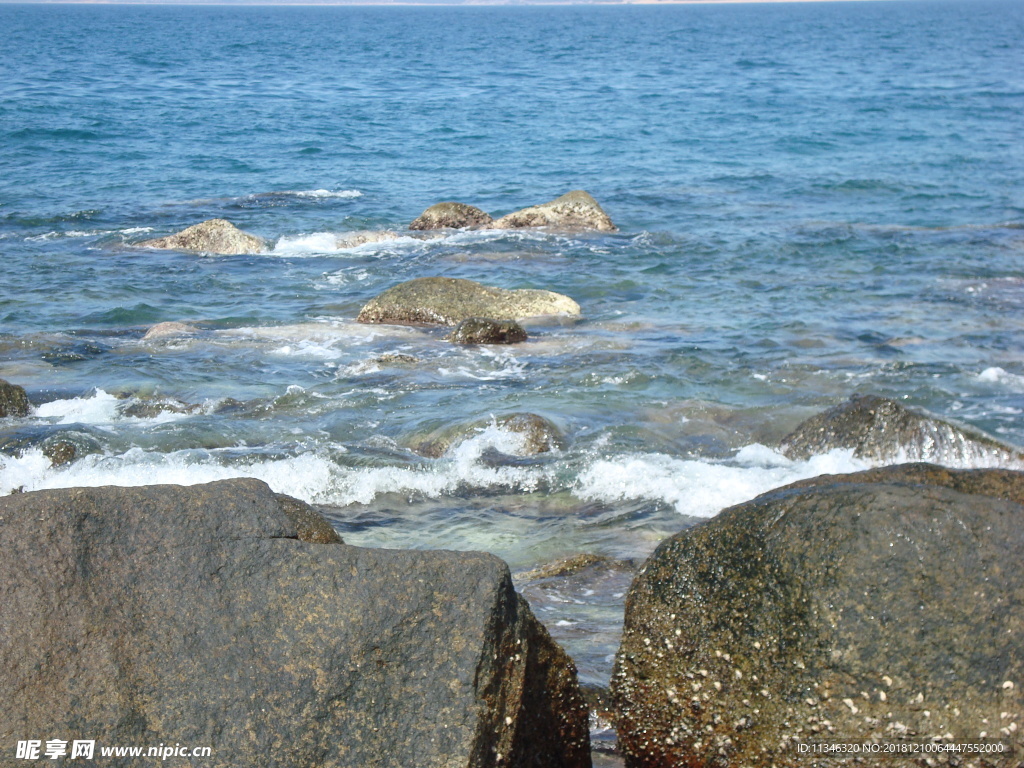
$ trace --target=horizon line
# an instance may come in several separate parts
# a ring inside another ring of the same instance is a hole
[[[436,2],[408,0],[357,0],[353,3],[342,0],[297,0],[293,3],[286,0],[239,0],[235,2],[220,0],[154,0],[150,2],[146,0],[0,0],[0,5],[64,5],[145,6],[270,7],[535,7],[594,6],[641,6],[699,5],[782,4],[881,2],[948,2],[952,0],[536,0],[466,0],[462,2],[447,0]]]

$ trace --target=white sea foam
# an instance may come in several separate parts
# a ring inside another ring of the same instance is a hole
[[[85,424],[105,424],[118,420],[118,406],[120,402],[116,397],[102,390],[97,390],[90,396],[58,400],[40,405],[35,408],[33,415],[39,418],[51,420],[58,424],[80,423]]]
[[[56,424],[67,424],[108,425],[116,422],[144,424],[159,424],[188,418],[193,413],[209,413],[217,407],[219,400],[208,400],[199,407],[186,412],[179,409],[169,408],[147,417],[125,416],[121,410],[136,401],[129,399],[122,400],[100,389],[87,396],[57,400],[42,404],[34,408],[32,414],[35,418],[44,419]]]
[[[276,243],[270,254],[280,256],[312,256],[322,254],[334,253],[338,250],[337,245],[337,236],[329,231],[302,235],[281,237]]]
[[[324,255],[346,255],[350,254],[367,255],[387,255],[413,247],[421,247],[424,241],[418,238],[396,235],[384,232],[369,231],[365,232],[320,232],[291,236],[282,236],[269,253],[276,256],[301,257]]]
[[[660,501],[673,506],[679,513],[697,517],[711,517],[726,507],[745,501],[779,486],[818,475],[852,472],[868,468],[869,464],[853,458],[852,451],[838,450],[800,462],[791,461],[772,449],[756,444],[742,449],[730,463],[680,459],[657,453],[623,455],[595,461],[579,475],[575,491],[580,498],[611,503],[628,500],[645,500]]]
[[[334,191],[323,189],[317,189],[315,190],[286,191],[279,194],[289,194],[297,197],[304,198],[324,199],[331,198],[357,198],[363,196],[362,192],[358,190],[344,190]]]
[[[1000,367],[990,367],[978,374],[977,379],[982,382],[997,384],[1006,388],[1013,392],[1024,392],[1024,376],[1019,375],[1008,372]]]
[[[342,506],[354,503],[368,503],[385,493],[417,494],[436,499],[464,487],[480,490],[500,488],[523,492],[533,491],[553,470],[537,468],[489,467],[480,462],[481,455],[490,448],[513,454],[522,451],[522,436],[492,426],[451,449],[444,459],[424,467],[346,467],[319,453],[311,452],[280,459],[251,460],[225,459],[229,452],[192,450],[163,454],[134,448],[120,455],[90,455],[65,467],[53,468],[38,449],[31,449],[18,458],[0,454],[0,496],[22,487],[25,491],[82,486],[168,484],[191,485],[238,477],[249,477],[263,480],[275,490],[310,502]]]

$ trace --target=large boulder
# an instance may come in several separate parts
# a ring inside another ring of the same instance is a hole
[[[26,392],[22,387],[0,379],[0,418],[11,417],[24,417],[31,411],[31,405]]]
[[[357,317],[358,322],[369,323],[455,325],[471,317],[484,317],[516,320],[536,316],[563,314],[580,315],[580,306],[569,297],[550,291],[534,289],[509,290],[486,286],[476,282],[457,278],[430,277],[415,279],[398,284],[373,299],[364,306]]]
[[[912,464],[841,477],[823,477],[764,495],[664,541],[642,568],[628,595],[624,635],[612,682],[619,718],[619,735],[627,766],[807,766],[813,755],[800,752],[800,743],[976,742],[1000,738],[1017,755],[970,755],[972,766],[1016,765],[1022,754],[1024,638],[1024,473],[1001,470],[951,470]],[[924,766],[922,754],[862,758],[858,766]]]
[[[542,227],[564,230],[584,230],[613,231],[617,229],[603,209],[589,193],[581,190],[575,190],[547,203],[526,208],[506,215],[493,222],[489,227],[493,229],[510,229]]]
[[[780,449],[788,458],[801,460],[836,449],[852,449],[856,457],[879,462],[908,461],[925,461],[946,464],[976,466],[1002,466],[1024,462],[1024,454],[1017,448],[1003,444],[978,430],[952,424],[925,413],[908,408],[892,400],[873,395],[853,395],[848,401],[808,419],[782,440]]]
[[[189,251],[227,255],[247,254],[261,252],[265,247],[265,241],[261,238],[242,231],[225,219],[211,219],[189,227],[173,235],[149,240],[139,243],[140,247]]]
[[[430,230],[450,228],[455,229],[485,227],[493,222],[492,217],[480,209],[473,206],[457,202],[443,202],[431,206],[409,225],[409,230]]]
[[[585,708],[571,663],[514,592],[507,567],[495,557],[477,553],[370,550],[344,545],[324,519],[303,503],[277,495],[258,480],[229,480],[202,486],[74,489],[21,494],[0,499],[0,702],[0,741],[8,745],[27,738],[93,739],[101,746],[175,744],[213,748],[203,766],[245,767],[482,766],[590,766]],[[128,767],[138,760],[124,757],[104,764]]]
[[[489,344],[512,344],[526,342],[528,335],[524,328],[517,322],[510,320],[496,320],[489,318],[469,318],[459,323],[447,338],[452,343],[464,345]]]

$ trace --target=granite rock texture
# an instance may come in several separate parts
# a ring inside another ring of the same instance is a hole
[[[1001,739],[1013,752],[995,756],[946,755],[934,765],[1015,766],[1024,758],[1020,727],[1024,726],[1024,609],[1024,473],[996,470],[952,470],[912,464],[839,477],[826,476],[766,494],[664,541],[643,567],[628,595],[624,636],[612,682],[619,717],[618,730],[627,766],[787,767],[829,765],[797,751],[800,742],[979,741],[985,737]],[[865,759],[857,765],[899,768],[926,764],[915,757]]]
[[[189,227],[175,234],[142,242],[137,246],[152,248],[189,251],[225,255],[233,255],[257,253],[265,248],[265,241],[261,238],[242,231],[226,219],[211,219]]]
[[[11,417],[24,417],[31,411],[31,404],[23,387],[12,384],[0,378],[0,418]]]
[[[492,217],[480,209],[473,206],[457,202],[443,202],[434,205],[425,210],[421,215],[410,224],[409,229],[414,230],[455,229],[485,227],[493,222]]]
[[[517,320],[530,317],[561,314],[580,315],[580,306],[569,297],[546,290],[530,289],[508,290],[487,286],[465,279],[439,277],[416,278],[399,284],[370,300],[359,313],[356,321],[364,323],[454,325],[472,317],[482,317]]]
[[[513,590],[506,565],[492,556],[474,553],[372,550],[345,545],[325,520],[305,504],[276,494],[256,480],[230,480],[198,486],[105,487],[28,493],[0,498],[0,702],[0,742],[11,746],[25,738],[95,739],[99,744],[180,744],[212,746],[212,757],[193,764],[234,768],[253,766],[590,766],[585,706],[576,683],[574,667]],[[104,765],[133,766],[138,758],[123,758]]]
[[[902,405],[892,400],[873,395],[854,395],[846,402],[809,419],[781,441],[781,450],[790,459],[804,459],[836,449],[852,449],[856,457],[876,461],[924,461],[958,465],[991,466],[1024,463],[1024,452],[1012,446],[1008,446],[977,430],[964,426],[958,426]]]
[[[544,227],[562,230],[591,230],[611,232],[617,229],[610,218],[590,194],[582,190],[574,190],[552,201],[520,210],[501,217],[488,226],[493,229],[511,229]]]
[[[482,344],[496,345],[505,344],[514,344],[526,341],[528,337],[526,330],[517,322],[509,320],[496,320],[489,318],[469,318],[460,322],[447,338],[452,343],[465,345]]]

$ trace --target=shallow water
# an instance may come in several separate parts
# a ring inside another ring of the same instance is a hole
[[[540,617],[575,657],[586,682],[607,681],[630,572],[664,537],[734,504],[795,479],[867,466],[841,451],[793,463],[772,449],[799,421],[856,393],[881,393],[1024,445],[1024,195],[1023,5],[955,1],[729,6],[468,8],[81,7],[0,5],[5,34],[0,44],[0,376],[26,387],[37,409],[29,418],[0,421],[0,492],[78,485],[200,482],[249,475],[320,507],[351,544],[484,549],[507,559],[514,573],[582,551],[621,562],[563,579],[517,580]],[[571,295],[584,309],[580,319],[528,324],[529,342],[505,348],[452,346],[436,329],[359,325],[353,320],[365,301],[401,280],[432,275],[463,277],[507,288],[546,288]],[[499,215],[582,187],[594,194],[621,229],[617,233],[465,232],[433,237],[404,229],[433,202],[457,198]],[[220,257],[139,249],[132,244],[219,216],[269,240],[265,253]],[[532,457],[493,419],[519,411],[544,415],[565,435],[562,449]],[[425,438],[458,424],[473,426],[438,459],[413,451]],[[84,457],[56,469],[40,450],[57,439],[75,443]],[[339,249],[337,238],[365,230],[394,230],[396,239]],[[161,321],[187,321],[198,330],[183,338],[143,339]]]

